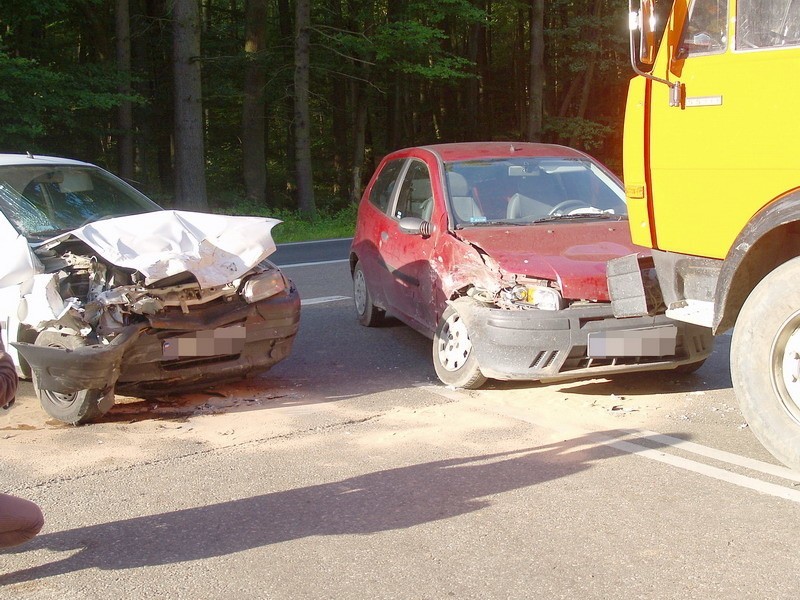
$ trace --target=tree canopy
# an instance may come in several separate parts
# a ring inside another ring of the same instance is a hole
[[[381,156],[394,149],[417,144],[472,140],[532,140],[565,144],[585,149],[619,171],[625,88],[630,75],[627,63],[627,3],[619,0],[271,0],[41,0],[28,4],[2,0],[0,39],[0,151],[54,154],[95,162],[131,178],[147,192],[184,206],[203,206],[204,199],[182,199],[180,190],[207,190],[212,208],[237,200],[278,208],[298,208],[312,214],[317,206],[336,210],[355,200]],[[186,40],[185,35],[195,25],[199,40]],[[183,158],[199,151],[199,162]],[[187,143],[186,130],[199,132]],[[184,23],[187,14],[197,22]]]

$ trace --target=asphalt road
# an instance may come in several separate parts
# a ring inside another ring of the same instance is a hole
[[[294,265],[309,265],[320,262],[328,262],[338,260],[347,260],[352,238],[339,238],[341,239],[322,240],[311,242],[288,243],[279,245],[276,252],[269,258],[276,264],[282,267]]]
[[[800,476],[777,465],[745,427],[730,388],[727,337],[721,338],[711,359],[695,375],[650,374],[545,385],[495,383],[473,393],[439,386],[430,359],[430,341],[396,322],[368,330],[355,323],[347,263],[285,267],[304,297],[301,330],[291,357],[259,378],[162,403],[125,399],[98,424],[74,429],[47,420],[24,385],[17,407],[0,417],[4,489],[40,503],[47,517],[45,529],[35,541],[0,555],[0,598],[433,598],[796,598],[800,547],[793,525],[800,514]]]

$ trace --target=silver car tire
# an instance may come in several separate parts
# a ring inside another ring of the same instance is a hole
[[[374,306],[365,275],[361,267],[360,263],[356,263],[353,272],[353,279],[354,301],[358,321],[362,326],[371,327],[378,325],[382,322],[385,315],[384,311]]]
[[[66,394],[42,388],[34,371],[33,376],[33,385],[42,407],[50,416],[62,422],[75,425],[87,423],[97,420],[105,414],[113,404],[114,393],[113,388],[104,390],[100,389],[86,389]],[[72,349],[85,345],[85,340],[77,336],[64,334],[54,331],[42,331],[36,339],[36,345]]]

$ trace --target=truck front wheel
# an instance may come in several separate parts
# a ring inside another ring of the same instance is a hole
[[[731,373],[734,389],[739,400],[742,412],[750,428],[766,448],[778,459],[793,469],[800,470],[800,258],[795,258],[777,268],[765,277],[748,296],[737,319],[731,344]]]

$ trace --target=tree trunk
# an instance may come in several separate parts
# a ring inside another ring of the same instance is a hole
[[[572,78],[568,89],[562,101],[558,114],[559,117],[566,117],[570,110],[572,102],[577,93],[578,90],[581,86],[582,78],[580,74],[576,74]]]
[[[356,107],[356,113],[354,123],[354,145],[352,175],[352,184],[350,194],[351,203],[358,204],[362,193],[362,175],[363,171],[368,110],[368,95],[366,87],[364,84],[358,86],[355,103]]]
[[[346,197],[349,183],[348,176],[350,163],[349,159],[353,151],[352,146],[352,131],[355,124],[353,116],[356,107],[354,99],[358,94],[359,82],[347,82],[344,77],[334,75],[330,83],[332,96],[330,97],[333,141],[332,156],[332,166],[334,171],[333,190],[334,197]],[[341,0],[326,0],[328,16],[326,23],[338,31],[356,31],[357,24],[346,22]]]
[[[192,210],[203,211],[208,210],[205,173],[200,50],[200,16],[198,0],[174,0],[173,23],[174,32],[173,43],[175,126],[175,156],[176,174],[175,197],[176,206]]]
[[[312,217],[316,217],[316,209],[314,195],[311,156],[310,112],[309,105],[310,65],[310,0],[296,0],[294,97],[295,115],[295,125],[296,169],[298,196],[298,206],[301,212]]]
[[[285,164],[287,176],[284,190],[289,197],[294,198],[296,188],[295,179],[295,164],[294,119],[294,101],[292,93],[286,93],[283,100],[284,121],[286,125]],[[293,64],[294,58],[293,44],[294,40],[294,30],[292,20],[292,13],[289,0],[277,0],[279,30],[281,43],[281,55],[286,65]]]
[[[544,68],[544,0],[531,0],[530,37],[530,64],[529,95],[527,137],[528,141],[541,141],[542,137],[543,123]]]
[[[393,150],[400,147],[402,135],[402,103],[401,76],[396,72],[389,72],[388,77],[388,82],[386,96],[386,111],[387,121],[385,125],[387,149]],[[387,0],[386,9],[386,19],[389,24],[401,20],[402,0]]]
[[[266,117],[265,102],[263,93],[266,82],[265,69],[261,61],[261,55],[266,50],[267,0],[247,0],[245,10],[245,55],[246,59],[243,103],[242,108],[242,135],[243,173],[246,199],[258,205],[266,204],[267,175],[266,156]]]
[[[577,117],[581,119],[585,119],[589,101],[599,50],[599,45],[601,42],[599,32],[595,34],[595,42],[598,45],[592,53],[589,60],[584,79],[578,110]],[[599,24],[602,7],[602,0],[595,0],[593,15],[595,23]],[[577,135],[573,134],[568,141],[568,145],[573,146],[577,145],[579,140]],[[599,31],[599,26],[595,28]]]
[[[527,84],[529,69],[529,60],[524,60],[526,45],[525,20],[526,11],[522,8],[517,8],[517,26],[515,38],[514,49],[512,57],[513,82],[515,94],[515,119],[520,138],[524,136],[527,131]]]
[[[120,94],[130,96],[132,91],[130,78],[131,66],[131,48],[129,0],[116,0],[116,45],[117,67],[123,79],[118,88]],[[121,102],[118,108],[118,141],[117,145],[118,163],[118,175],[124,179],[132,180],[134,176],[133,114],[132,103],[126,100]]]

